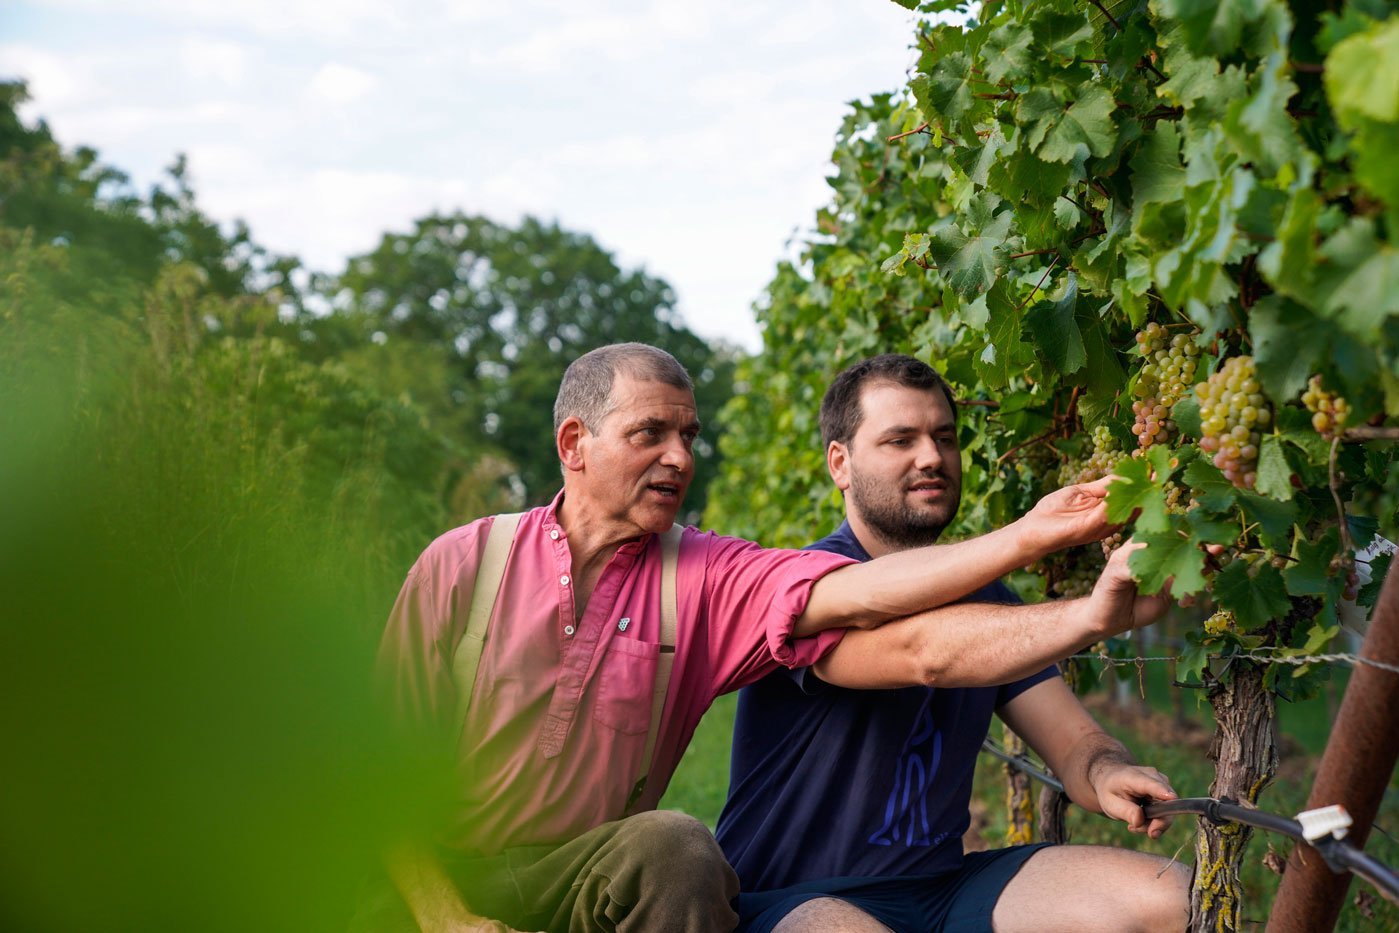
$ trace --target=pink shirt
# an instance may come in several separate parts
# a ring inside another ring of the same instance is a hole
[[[621,815],[642,765],[660,637],[660,540],[654,535],[622,545],[601,574],[581,619],[576,614],[567,536],[556,520],[560,497],[523,515],[506,569],[464,724],[454,722],[456,702],[451,659],[464,630],[476,573],[492,518],[478,520],[437,538],[414,564],[392,612],[379,653],[406,714],[459,738],[460,818],[449,844],[467,853],[491,854],[513,846],[562,842]],[[750,542],[685,528],[677,564],[677,633],[674,665],[652,770],[639,808],[654,808],[705,710],[717,696],[751,683],[780,665],[809,666],[837,644],[843,629],[795,641],[790,634],[816,579],[851,560],[824,552],[765,549]]]

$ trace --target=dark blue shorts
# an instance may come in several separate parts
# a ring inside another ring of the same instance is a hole
[[[738,933],[768,933],[782,918],[806,901],[829,896],[849,902],[898,933],[927,933],[931,931],[991,931],[992,912],[1001,892],[1028,859],[1047,844],[1041,843],[967,854],[960,869],[931,876],[840,877],[815,880],[771,891],[739,894],[734,906],[740,917]]]

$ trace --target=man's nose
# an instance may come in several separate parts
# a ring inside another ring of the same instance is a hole
[[[686,473],[690,471],[694,462],[693,453],[678,435],[667,442],[660,461],[662,465]]]
[[[930,438],[926,438],[917,444],[915,452],[915,466],[921,470],[938,470],[943,464],[942,453],[937,443]]]

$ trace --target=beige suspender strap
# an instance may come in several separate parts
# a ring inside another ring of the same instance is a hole
[[[644,770],[630,794],[627,807],[628,815],[632,812],[644,789],[650,772],[674,662],[677,633],[677,587],[676,582],[679,547],[683,532],[682,525],[676,524],[660,535],[662,558],[660,646],[654,682],[650,723],[641,761]]]
[[[465,632],[455,650],[453,658],[453,678],[457,687],[458,707],[457,723],[463,722],[469,705],[485,640],[502,581],[505,567],[521,517],[523,513],[508,513],[495,516],[488,533],[484,553],[476,574]]]

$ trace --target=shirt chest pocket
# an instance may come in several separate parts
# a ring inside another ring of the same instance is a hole
[[[645,733],[650,726],[653,692],[660,648],[658,644],[638,641],[618,637],[609,644],[598,670],[593,718],[601,724],[625,734]]]

